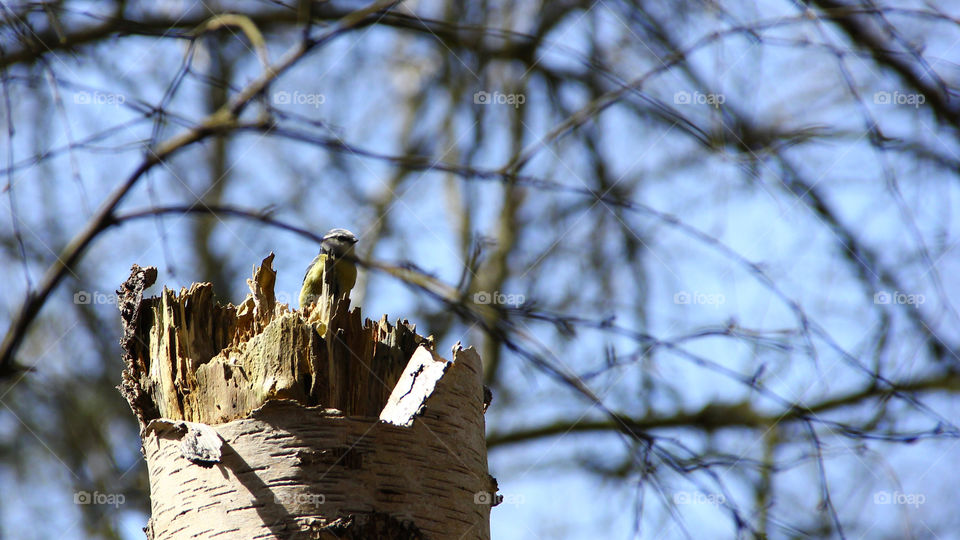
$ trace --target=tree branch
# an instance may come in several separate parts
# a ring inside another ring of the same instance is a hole
[[[735,404],[709,404],[698,412],[683,412],[669,416],[652,415],[638,418],[619,415],[616,421],[608,419],[576,421],[572,422],[564,420],[536,427],[518,430],[507,433],[494,433],[487,437],[488,448],[519,443],[572,433],[597,432],[621,433],[625,425],[639,432],[668,428],[683,428],[698,429],[706,432],[735,428],[763,428],[786,422],[801,421],[816,421],[817,416],[840,408],[858,405],[870,399],[883,400],[898,392],[915,392],[960,391],[960,374],[946,372],[940,375],[897,384],[893,388],[871,385],[859,391],[824,400],[812,405],[795,404],[778,414],[766,415],[758,412],[746,402]]]

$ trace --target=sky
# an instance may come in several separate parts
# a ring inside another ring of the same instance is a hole
[[[635,367],[612,370],[591,382],[613,404],[659,412],[748,399],[771,414],[783,406],[725,378],[723,370],[752,375],[762,364],[765,385],[790,400],[807,403],[866,384],[863,368],[838,351],[869,350],[880,320],[876,298],[915,299],[952,343],[957,337],[955,257],[939,258],[931,269],[916,248],[921,243],[953,242],[957,183],[896,154],[878,152],[862,134],[864,121],[876,119],[887,136],[926,140],[944,153],[957,156],[956,142],[945,139],[926,112],[913,107],[905,90],[856,57],[844,58],[870,114],[855,106],[829,52],[731,38],[698,54],[694,63],[718,83],[716,92],[702,94],[677,71],[668,70],[596,117],[614,178],[642,180],[632,196],[650,209],[617,214],[601,202],[548,225],[544,216],[549,205],[577,196],[530,191],[523,212],[531,224],[519,232],[527,250],[518,257],[522,272],[501,292],[546,301],[572,287],[595,287],[574,264],[539,274],[539,254],[555,244],[569,250],[586,241],[606,245],[620,294],[577,306],[584,317],[616,316],[617,323],[665,338],[736,323],[742,328],[787,335],[799,326],[794,301],[819,329],[814,338],[787,337],[791,352],[727,339],[693,339],[683,344],[690,356],[669,355],[650,366],[648,376],[683,382],[683,394],[656,393],[641,401],[644,377]],[[16,80],[12,87],[16,136],[11,147],[15,163],[34,154],[36,141],[53,150],[114,126],[122,126],[91,146],[12,173],[17,217],[29,245],[55,252],[138,161],[155,128],[137,112],[140,105],[159,101],[187,51],[182,43],[126,38],[100,48],[97,62],[57,55],[56,83],[38,91]],[[719,497],[750,501],[749,486],[734,469],[720,474],[730,493],[713,492],[702,476],[665,476],[663,488],[634,481],[602,482],[582,467],[595,459],[623,457],[623,441],[615,435],[582,434],[494,449],[489,466],[507,499],[491,513],[493,538],[576,538],[597,530],[612,538],[630,537],[641,518],[640,537],[703,536],[731,523]],[[475,107],[488,107],[487,128],[504,132],[480,149],[475,160],[493,169],[509,158],[505,127],[511,104],[468,104],[448,119],[450,94],[430,88],[437,52],[416,42],[395,42],[396,34],[370,29],[336,39],[278,80],[267,98],[281,110],[322,122],[321,130],[374,152],[397,154],[405,101],[426,91],[431,104],[415,124],[431,155],[452,157],[470,147]],[[245,133],[230,142],[231,183],[225,197],[233,205],[274,209],[274,217],[320,233],[337,225],[363,236],[380,217],[350,201],[347,189],[374,199],[385,193],[392,169],[384,162],[347,155],[345,173],[323,148]],[[906,278],[904,290],[863,289],[837,250],[835,233],[796,198],[777,186],[786,176],[771,159],[752,169],[739,156],[715,154],[702,160],[703,149],[678,127],[637,120],[629,104],[654,98],[716,126],[721,114],[710,100],[749,105],[751,117],[836,135],[783,151],[887,265]],[[854,514],[884,530],[903,520],[937,520],[953,476],[950,466],[960,455],[953,439],[908,446],[853,440],[830,436],[826,476],[842,515]],[[494,236],[503,186],[496,182],[459,181],[437,172],[420,172],[388,208],[393,235],[373,253],[381,261],[409,260],[448,283],[456,283],[462,270],[456,217],[445,203],[453,185],[467,193],[475,217],[473,233]],[[81,291],[103,301],[97,312],[116,313],[109,299],[133,263],[160,267],[160,283],[175,289],[207,278],[195,272],[189,217],[169,216],[123,224],[100,237],[81,262],[89,281],[66,280],[37,324],[52,324],[57,306],[69,305]],[[230,218],[222,220],[212,247],[236,277],[228,301],[242,302],[249,270],[271,251],[276,253],[277,292],[293,298],[317,245],[293,234]],[[503,378],[514,383],[509,394],[486,414],[489,433],[573,414],[600,419],[600,412],[566,393],[562,386],[509,355]],[[2,485],[25,485],[0,508],[7,532],[21,532],[43,512],[64,538],[83,538],[70,489],[72,473],[47,456],[36,477],[15,479],[0,470]],[[122,204],[125,211],[193,200],[209,188],[199,149],[190,149],[148,175]],[[572,343],[560,339],[554,328],[527,323],[561,367],[577,374],[603,368],[605,344],[630,351],[635,342],[585,330]],[[537,150],[526,171],[575,188],[591,185],[591,165],[568,137]],[[891,311],[898,338],[882,358],[887,377],[917,377],[932,367],[916,356],[921,343],[899,311]],[[809,445],[799,444],[779,480],[783,504],[813,509],[817,503]],[[377,275],[358,301],[367,317],[406,317],[417,301],[413,291]],[[61,355],[89,339],[79,327],[65,330],[63,342],[44,347],[30,340],[43,382],[103,360],[88,354],[71,365]],[[649,251],[643,277],[624,263],[619,243],[589,225],[597,212],[635,233]],[[556,67],[575,66],[588,52],[582,24],[558,27],[542,62]],[[541,88],[532,87],[521,106],[531,110],[523,127],[525,142],[534,146],[560,122]],[[694,450],[719,446],[756,458],[757,433],[745,431],[703,436],[673,432]],[[169,107],[175,120],[159,131],[162,139],[183,131],[175,119],[198,116],[203,82],[188,76]],[[2,313],[10,314],[23,299],[24,266],[7,260],[0,274],[18,292],[0,299]],[[927,53],[954,68],[953,41],[932,32]],[[37,123],[37,107],[50,105],[31,93],[58,91],[64,112]],[[480,343],[479,330],[461,324],[437,348],[446,352],[456,342]],[[922,495],[933,504],[890,506],[875,502],[883,493]],[[512,75],[506,67],[500,76],[478,77],[474,92],[509,95],[499,81]],[[130,538],[139,538],[146,516],[121,510],[116,516]],[[956,418],[957,404],[937,395],[923,402],[945,418]],[[253,55],[239,63],[238,85],[260,73]],[[785,39],[811,39],[807,27],[772,31]],[[624,77],[650,69],[636,58],[623,59]],[[929,428],[934,418],[921,414],[903,415],[917,429]],[[590,98],[570,90],[562,96],[574,111]],[[599,18],[601,31],[623,24],[612,10]],[[292,38],[271,42],[270,58],[278,58]],[[638,298],[646,301],[646,321],[635,317]],[[682,519],[672,518],[664,502],[678,503]],[[717,368],[703,368],[693,358],[714,359]],[[203,70],[206,51],[196,50],[196,68]],[[876,102],[877,92],[888,92],[893,103]],[[454,136],[436,136],[446,120]],[[17,421],[0,415],[0,431]],[[33,284],[45,268],[30,267]],[[828,31],[821,39],[835,44],[838,37]],[[121,42],[124,54],[105,54]]]

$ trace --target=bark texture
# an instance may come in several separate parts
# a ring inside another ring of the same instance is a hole
[[[251,293],[239,306],[218,304],[208,283],[196,284],[178,294],[165,288],[159,297],[143,299],[142,291],[156,280],[156,269],[135,267],[121,291],[121,311],[125,327],[123,342],[126,366],[121,389],[140,422],[151,487],[152,516],[146,532],[152,538],[489,538],[489,511],[496,498],[496,483],[488,474],[484,435],[482,365],[476,351],[454,347],[452,363],[436,355],[431,338],[422,337],[405,321],[362,321],[359,308],[349,311],[349,299],[336,303],[328,322],[276,302],[271,253],[248,281]]]

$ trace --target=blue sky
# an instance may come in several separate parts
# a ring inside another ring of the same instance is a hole
[[[752,173],[739,155],[707,152],[679,127],[636,118],[631,105],[654,99],[720,130],[720,111],[704,103],[676,104],[678,92],[699,92],[678,70],[666,70],[591,122],[600,131],[612,176],[631,186],[630,197],[657,212],[619,212],[594,200],[562,219],[550,220],[549,209],[582,203],[576,194],[527,190],[514,277],[499,293],[527,295],[549,308],[564,291],[590,291],[569,307],[577,315],[600,318],[615,315],[618,324],[668,339],[735,324],[792,346],[790,352],[729,339],[703,338],[683,341],[684,350],[748,377],[764,365],[763,384],[788,400],[807,403],[862,387],[869,380],[863,373],[882,310],[873,300],[876,293],[912,295],[947,340],[956,343],[956,257],[938,257],[933,268],[921,257],[919,240],[937,252],[950,253],[957,224],[955,178],[896,153],[876,151],[864,134],[863,123],[876,120],[887,136],[924,141],[952,157],[959,151],[926,111],[903,104],[874,103],[876,92],[907,93],[899,84],[853,56],[845,59],[866,107],[858,107],[828,51],[732,38],[698,53],[693,64],[718,86],[713,92],[763,123],[827,134],[781,154],[813,181],[840,216],[905,284],[904,291],[864,290],[838,250],[835,233],[780,184],[786,177],[774,159],[763,159]],[[509,159],[509,106],[459,104],[451,117],[451,92],[431,90],[423,115],[407,119],[406,106],[436,77],[436,48],[401,39],[394,32],[371,29],[349,34],[314,53],[274,84],[270,98],[278,109],[323,122],[313,129],[375,152],[401,154],[400,132],[411,121],[431,155],[456,162],[471,145],[477,107],[487,107],[484,127],[492,133],[473,162],[494,169]],[[624,455],[622,438],[586,433],[493,450],[489,465],[509,503],[492,510],[493,538],[579,538],[592,530],[610,537],[630,537],[642,493],[642,537],[679,537],[679,522],[695,538],[731,524],[707,478],[664,476],[664,493],[648,482],[599,482],[581,463]],[[38,115],[53,87],[34,89],[14,80],[15,163],[43,148],[52,149],[137,118],[136,103],[156,103],[183,59],[183,43],[126,37],[97,49],[97,62],[57,55],[56,84],[66,114]],[[380,161],[345,155],[346,175],[323,148],[247,133],[230,141],[231,183],[224,197],[233,205],[273,209],[275,217],[320,233],[337,225],[362,235],[380,217],[347,196],[351,188],[371,201],[389,194],[390,165]],[[949,467],[958,457],[954,439],[905,445],[857,441],[824,433],[829,443],[826,475],[840,510],[884,529],[903,519],[935,520],[953,476]],[[146,119],[86,148],[13,173],[17,213],[27,243],[51,259],[117,183],[134,168],[153,129]],[[393,233],[372,254],[380,260],[408,260],[454,284],[463,265],[452,198],[468,200],[474,233],[494,236],[503,187],[499,182],[464,181],[439,172],[414,173],[387,210]],[[135,264],[159,266],[159,282],[174,289],[209,278],[194,271],[191,217],[167,216],[112,228],[96,242],[81,262],[91,280],[64,282],[37,324],[54,332],[56,306],[69,306],[78,290],[109,296]],[[646,364],[617,368],[591,381],[592,388],[626,413],[696,411],[707,403],[748,401],[770,414],[780,405],[681,355],[662,353]],[[246,292],[243,280],[268,252],[276,252],[277,291],[293,297],[318,246],[296,235],[231,218],[219,224],[212,249],[235,276],[228,301],[240,302]],[[492,433],[567,417],[601,418],[600,412],[515,356],[506,355],[502,369],[509,388],[486,415]],[[1,511],[8,531],[18,531],[52,503],[51,526],[67,538],[82,537],[70,488],[72,474],[47,455],[36,479],[3,479],[2,485],[37,486],[8,495]],[[123,210],[192,202],[209,187],[204,151],[194,147],[151,172],[125,200]],[[530,322],[527,327],[564,369],[580,375],[603,367],[605,344],[627,353],[638,346],[629,340],[586,330],[568,342],[551,327]],[[591,167],[578,140],[568,137],[540,149],[523,172],[578,189],[593,185]],[[41,369],[36,379],[54,384],[58,375],[108,362],[119,375],[119,358],[67,357],[89,338],[78,327],[62,329],[63,342],[28,341],[24,349]],[[895,339],[877,361],[887,377],[908,379],[936,369],[916,353],[924,345],[896,305],[890,307]],[[808,445],[797,443],[782,459],[792,467],[778,476],[778,505],[816,508],[815,464]],[[424,301],[396,281],[375,275],[360,302],[367,317],[408,317]],[[586,241],[603,244],[618,293],[606,297],[574,257],[539,259],[550,246],[573,253]],[[524,95],[523,147],[529,148],[561,122],[536,79]],[[759,448],[756,431],[734,431],[709,436],[678,430],[670,434],[692,448],[720,448],[756,460]],[[542,61],[557,68],[581,66],[573,51],[587,54],[583,24],[560,27]],[[168,109],[186,118],[198,117],[204,83],[188,76]],[[10,315],[23,299],[23,265],[10,260],[0,271],[16,292],[0,299],[2,312]],[[623,227],[646,248],[642,275],[625,262],[615,230]],[[470,101],[475,91],[509,93],[501,81],[517,76],[509,68],[491,69],[460,97]],[[872,503],[877,492],[923,493],[933,505],[889,507]],[[931,31],[928,53],[955,71],[951,40]],[[734,469],[720,475],[738,505],[751,500],[748,482]],[[779,293],[799,305],[826,337],[797,335],[799,321]],[[671,518],[665,504],[677,493],[713,495],[706,503],[679,506],[680,519]],[[656,66],[641,55],[624,53],[622,78],[629,79]],[[445,352],[456,341],[480,344],[480,332],[462,324],[438,345]],[[936,420],[895,401],[907,426],[926,430]],[[944,418],[956,418],[956,403],[935,395],[922,401]],[[260,74],[255,57],[246,54],[238,63],[237,85]],[[118,513],[130,538],[138,537],[146,516]],[[576,111],[590,99],[580,91],[564,91],[564,104]],[[785,27],[776,36],[813,39],[807,26]],[[598,23],[613,34],[622,21],[606,10]],[[645,376],[664,383],[653,395],[641,395]],[[271,42],[270,57],[276,59],[295,36]],[[115,305],[98,305],[104,321],[115,316]],[[277,92],[285,92],[300,103],[276,104]],[[608,218],[608,231],[592,228],[599,214]],[[163,139],[184,129],[173,124],[162,129]],[[749,266],[756,262],[777,290]],[[664,216],[679,217],[684,227],[673,226]],[[29,268],[34,284],[44,268]],[[197,69],[203,70],[203,49],[197,51]],[[857,357],[856,366],[833,345]],[[0,429],[16,419],[0,416]],[[842,418],[868,416],[868,409]]]

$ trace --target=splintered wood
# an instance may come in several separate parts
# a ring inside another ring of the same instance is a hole
[[[143,298],[143,290],[156,281],[156,269],[135,267],[120,292],[125,366],[120,388],[140,422],[144,452],[150,473],[152,516],[147,531],[151,538],[207,538],[301,537],[310,538],[489,538],[489,511],[496,498],[496,482],[488,475],[483,421],[484,397],[481,360],[473,349],[454,348],[452,363],[437,355],[432,339],[421,337],[407,321],[363,320],[359,308],[349,309],[349,301],[335,302],[328,323],[276,301],[272,253],[247,281],[251,292],[239,306],[218,304],[208,282],[175,292],[165,288],[159,297]]]

